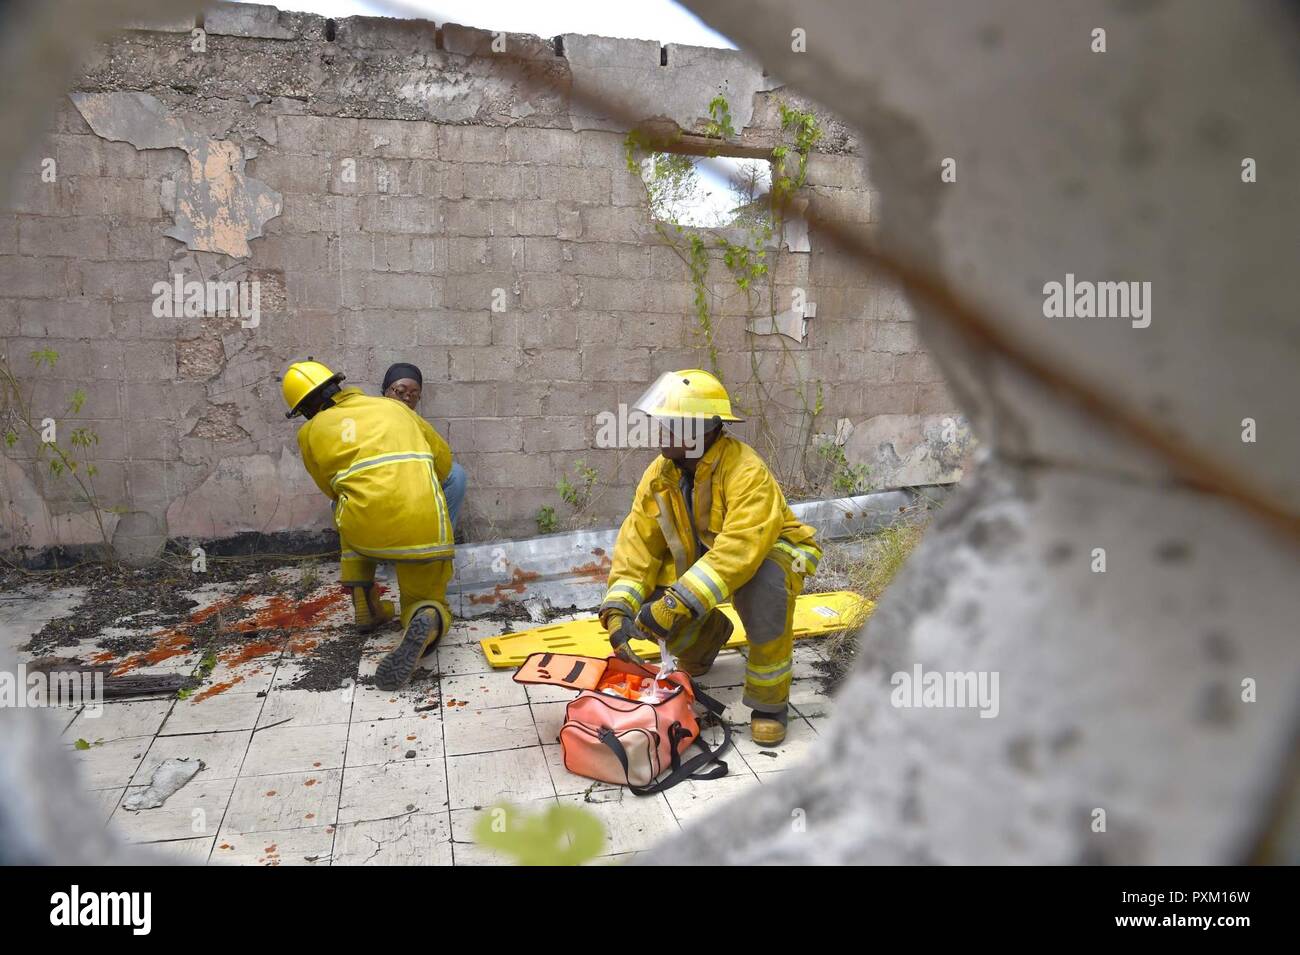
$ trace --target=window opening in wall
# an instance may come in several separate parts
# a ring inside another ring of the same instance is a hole
[[[766,198],[771,188],[772,168],[771,160],[723,156],[705,157],[667,152],[652,152],[640,161],[641,176],[649,196],[651,213],[656,221],[697,228],[770,227],[772,219],[770,205]]]

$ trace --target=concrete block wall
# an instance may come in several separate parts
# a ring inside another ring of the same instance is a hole
[[[659,372],[709,362],[691,312],[692,289],[685,265],[655,235],[637,177],[626,169],[622,133],[563,93],[575,83],[648,98],[638,107],[697,129],[709,98],[723,92],[748,145],[777,142],[782,91],[737,52],[669,47],[665,66],[656,43],[567,36],[552,42],[509,34],[505,46],[553,83],[530,86],[492,54],[492,36],[457,26],[363,18],[334,21],[257,6],[209,11],[201,53],[184,24],[140,25],[106,42],[73,89],[88,98],[64,102],[0,216],[0,327],[5,361],[32,396],[34,416],[95,429],[95,490],[110,530],[123,515],[163,536],[217,538],[249,531],[309,530],[329,526],[329,508],[296,459],[295,424],[284,419],[277,378],[290,361],[313,354],[373,393],[391,361],[414,361],[426,375],[422,412],[445,434],[472,477],[466,528],[472,538],[533,533],[541,506],[569,516],[554,486],[580,459],[600,471],[597,493],[585,519],[616,522],[652,452],[595,449],[596,415],[633,401]],[[811,430],[833,433],[841,419],[889,442],[848,444],[855,458],[879,465],[880,484],[952,479],[960,469],[933,454],[936,422],[958,416],[939,374],[919,341],[903,297],[822,243],[813,230],[810,253],[782,253],[776,295],[804,287],[818,308],[804,343],[745,332],[745,299],[720,265],[709,274],[720,369],[741,402],[757,402],[756,370],[768,392],[775,441],[762,449],[799,482],[797,451]],[[36,468],[22,443],[5,453],[0,550],[94,541],[99,532],[83,501]],[[880,203],[856,139],[826,114],[825,135],[810,163],[809,195],[817,207],[873,229]],[[155,284],[174,278],[257,280],[261,306],[255,328],[229,316],[155,317]],[[234,236],[249,252],[235,255],[225,232],[191,245],[164,234],[182,223],[220,221],[257,188],[266,190],[265,216]],[[217,189],[196,157],[227,149],[233,143],[230,188]],[[820,382],[825,410],[811,423],[790,389],[802,379],[811,398]],[[183,201],[188,176],[209,187],[198,211]],[[184,147],[149,148],[161,130],[183,130]],[[53,368],[35,368],[29,355],[47,348],[60,355]],[[77,388],[86,398],[75,416],[64,410]]]

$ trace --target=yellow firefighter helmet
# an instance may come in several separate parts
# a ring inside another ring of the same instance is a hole
[[[283,397],[288,409],[286,417],[291,418],[299,414],[303,403],[308,397],[319,389],[331,383],[344,380],[343,374],[333,372],[325,365],[314,360],[309,356],[308,360],[293,363],[286,372],[281,380]]]
[[[733,413],[728,393],[717,377],[702,369],[687,369],[665,373],[646,391],[633,407],[652,417],[679,419],[718,419],[729,422],[743,421]]]

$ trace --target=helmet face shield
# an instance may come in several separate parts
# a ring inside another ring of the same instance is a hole
[[[743,420],[734,415],[726,389],[714,375],[699,368],[663,373],[641,396],[633,406],[634,410],[648,416],[651,427],[651,443],[661,449],[665,457],[676,460],[701,457],[708,448],[708,436],[724,422]]]
[[[673,383],[677,377],[672,371],[660,375],[633,405],[634,409],[653,417],[660,416],[663,410],[668,407],[668,402],[672,392]]]

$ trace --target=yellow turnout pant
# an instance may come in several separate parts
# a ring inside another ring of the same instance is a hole
[[[732,602],[745,630],[748,648],[743,704],[755,711],[779,713],[786,709],[792,680],[793,622],[796,600],[803,588],[804,574],[797,572],[784,552],[773,550],[751,579],[735,591]],[[706,671],[734,630],[729,619],[716,608],[688,628],[669,647],[683,667],[694,672]]]
[[[418,561],[408,560],[394,560],[398,585],[402,626],[406,627],[417,610],[428,607],[434,607],[442,621],[444,634],[451,624],[451,613],[445,596],[453,572],[453,562],[448,559]],[[340,584],[352,587],[369,587],[374,581],[378,561],[353,551],[343,542],[340,566]]]

